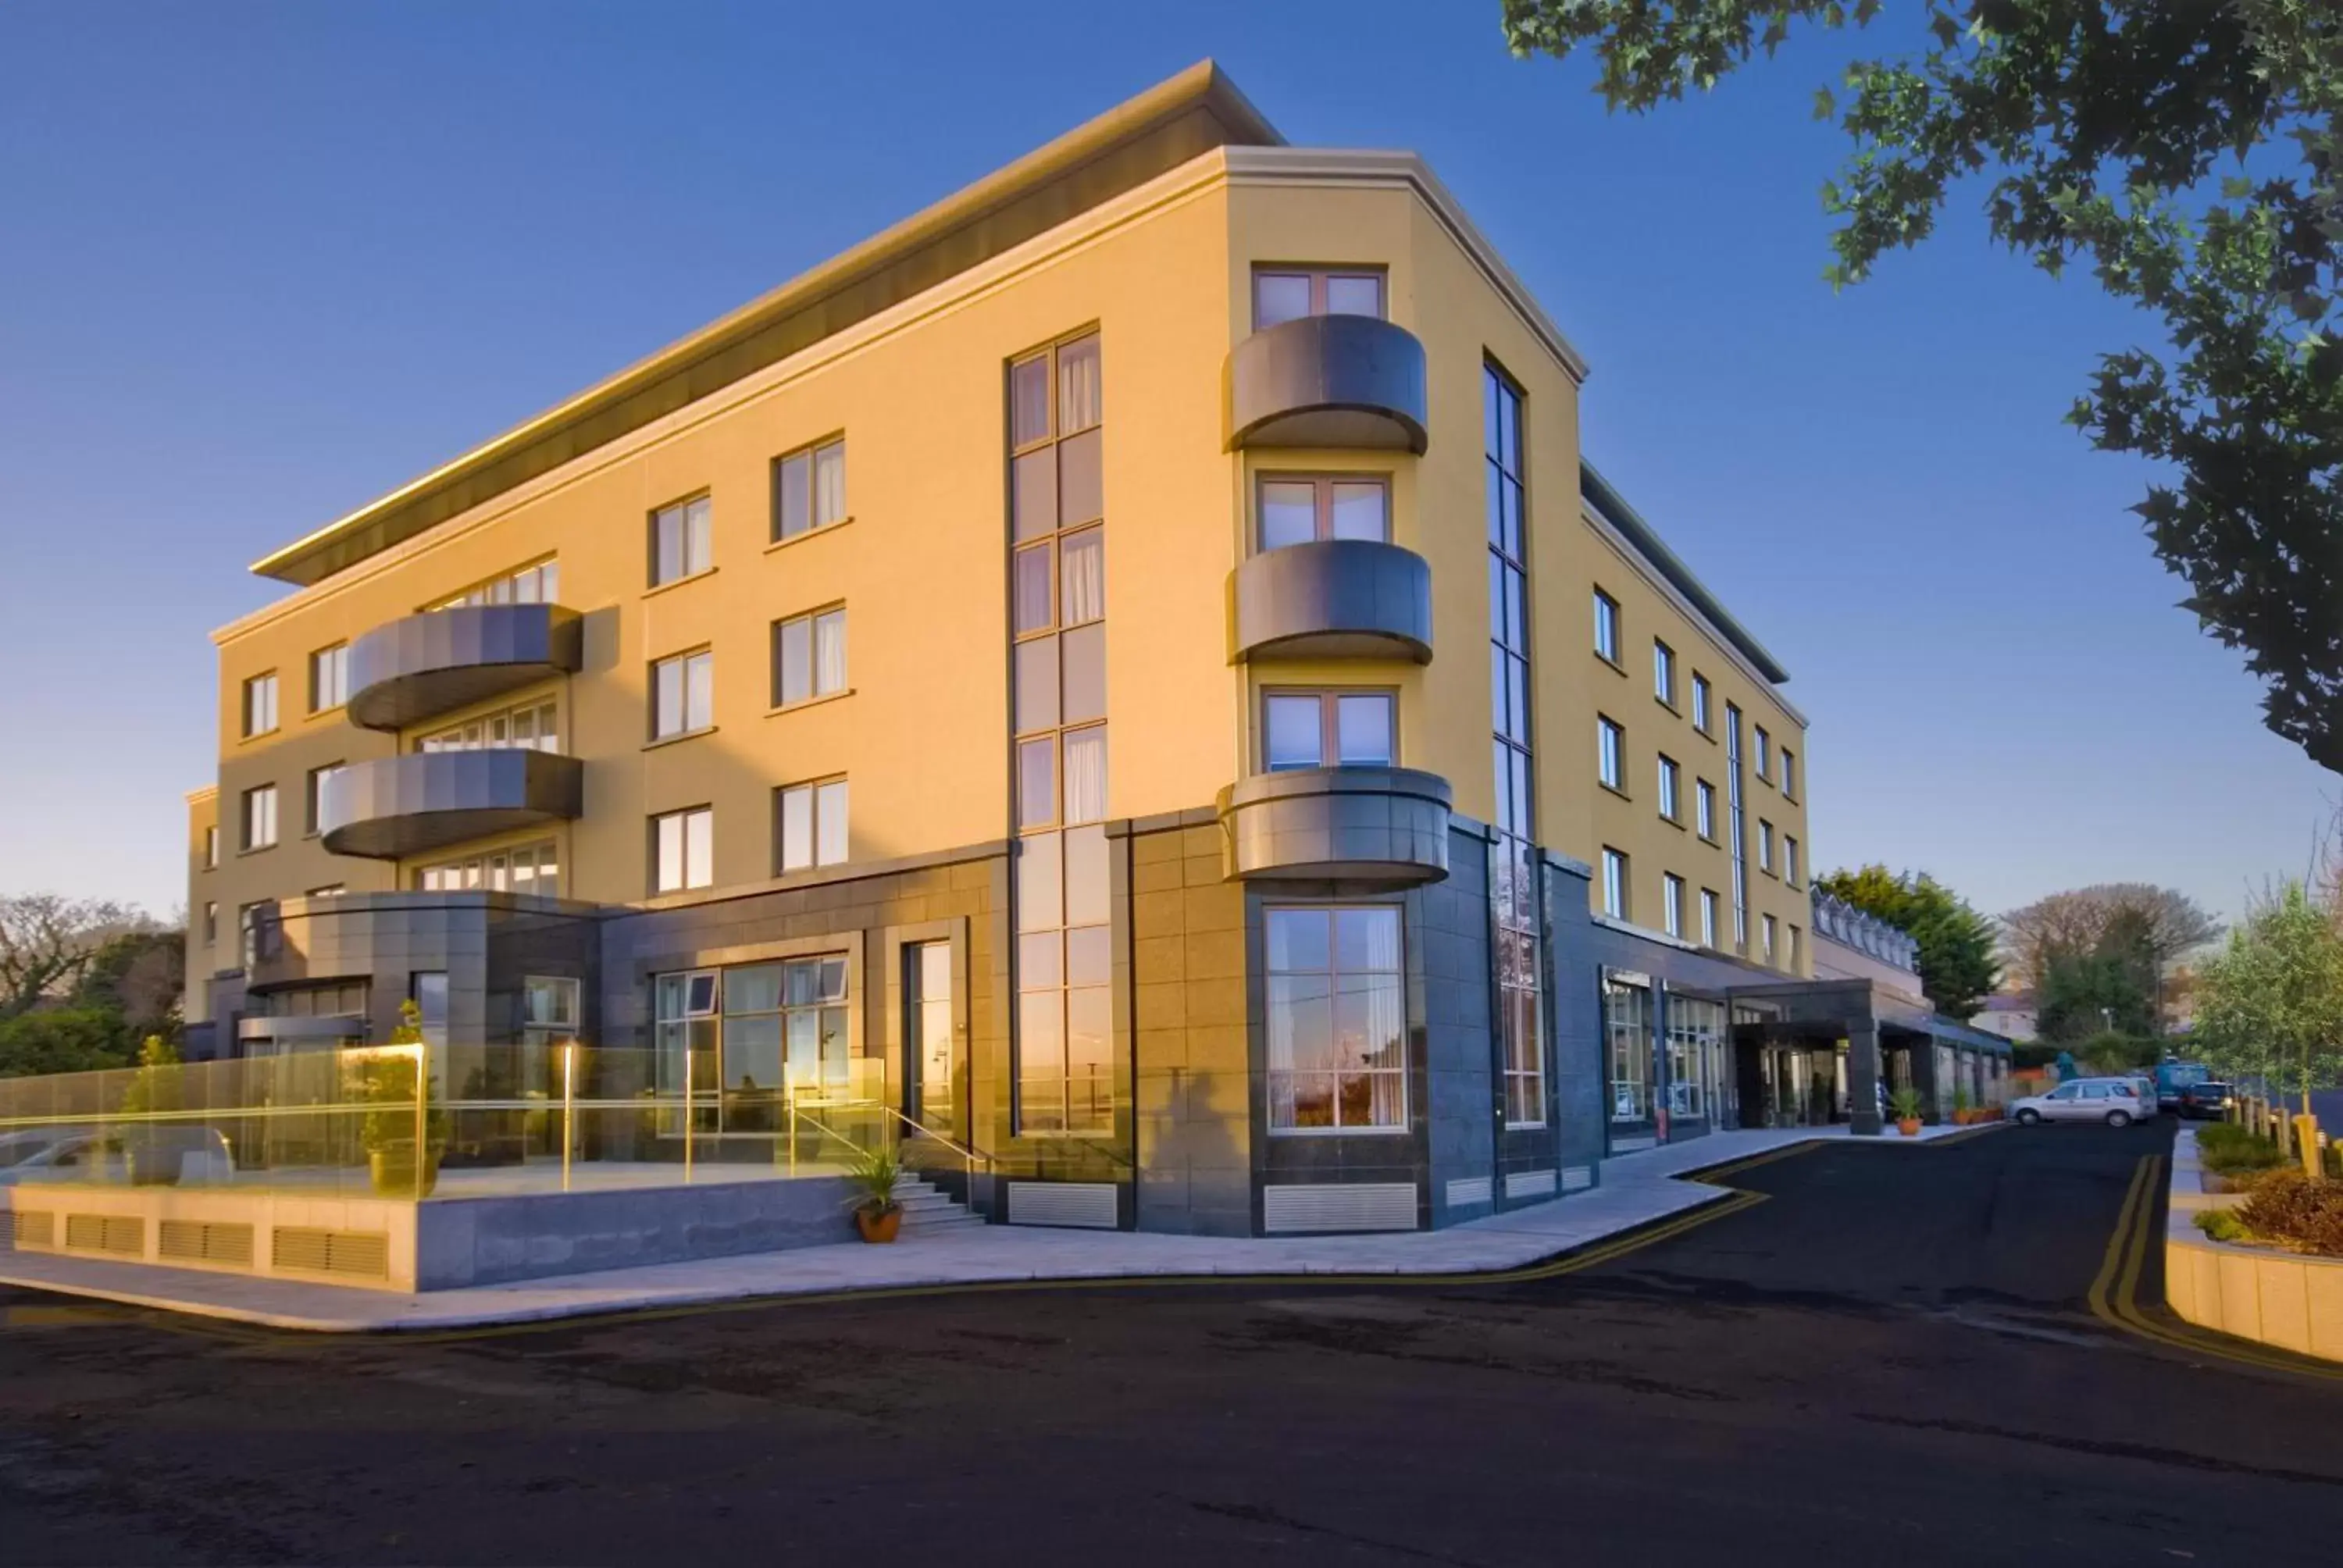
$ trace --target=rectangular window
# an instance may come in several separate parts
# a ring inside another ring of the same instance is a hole
[[[832,954],[710,970],[672,972],[655,976],[653,986],[656,1075],[661,1092],[713,1098],[718,1131],[769,1134],[780,1127],[785,1099],[814,1100],[851,1096],[858,1087],[849,1010],[849,967],[844,955]]]
[[[347,891],[347,884],[337,883],[308,889],[304,896],[317,899],[343,896]]]
[[[1612,918],[1624,920],[1629,917],[1629,859],[1625,854],[1614,849],[1606,847],[1602,850],[1601,866],[1603,912]]]
[[[1543,1031],[1541,870],[1534,848],[1525,483],[1522,390],[1495,364],[1483,362],[1484,502],[1488,552],[1493,765],[1496,810],[1487,857],[1504,1086],[1503,1121],[1509,1127],[1543,1127],[1548,1119]]]
[[[216,945],[217,937],[218,904],[215,901],[207,901],[203,905],[202,920],[203,941],[207,946]]]
[[[314,836],[321,831],[321,811],[323,793],[329,780],[343,769],[345,763],[337,761],[308,770],[306,778],[304,829],[305,834]]]
[[[848,780],[841,778],[786,786],[777,790],[779,868],[783,873],[817,867],[841,864],[848,859]]]
[[[1654,693],[1657,699],[1672,708],[1675,706],[1676,697],[1675,657],[1674,650],[1663,641],[1655,639],[1654,652]]]
[[[1715,1118],[1728,1101],[1729,1091],[1725,1078],[1728,1038],[1725,1025],[1725,1007],[1720,1003],[1671,991],[1666,998],[1668,1101],[1672,1117],[1685,1119]]]
[[[203,845],[203,868],[207,870],[216,869],[219,862],[220,839],[220,829],[215,824],[205,828]]]
[[[1408,1127],[1406,1029],[1401,956],[1401,910],[1393,905],[1272,908],[1263,914],[1270,1129],[1274,1132],[1403,1131]]]
[[[686,578],[708,571],[712,565],[712,523],[710,498],[705,495],[660,508],[652,513],[649,527],[650,585],[655,587]]]
[[[557,844],[551,839],[473,853],[459,859],[420,866],[413,872],[413,885],[417,891],[446,891],[474,890],[511,892],[546,898],[559,897],[559,868]]]
[[[327,711],[344,706],[347,699],[347,671],[348,644],[337,643],[327,648],[313,651],[309,658],[309,711],[314,714]]]
[[[1761,871],[1772,871],[1775,868],[1775,828],[1770,821],[1761,819],[1759,822],[1758,847],[1758,861]]]
[[[1684,935],[1684,900],[1685,885],[1683,879],[1670,872],[1663,877],[1663,928],[1671,936],[1681,938]]]
[[[581,1027],[580,981],[575,978],[525,976],[523,986],[523,1036],[525,1043],[544,1047],[576,1039]]]
[[[1769,779],[1771,772],[1771,747],[1769,734],[1764,726],[1754,726],[1753,730],[1755,773],[1761,779]]]
[[[1785,799],[1795,799],[1797,794],[1796,760],[1795,752],[1785,746],[1779,749],[1780,777],[1780,789]]]
[[[1658,810],[1661,816],[1672,821],[1681,821],[1680,767],[1673,759],[1662,754],[1657,760]]]
[[[545,699],[471,719],[418,738],[415,749],[423,752],[504,749],[525,749],[556,752],[559,751],[559,729],[557,702]]]
[[[785,707],[846,691],[848,683],[846,609],[841,606],[775,622],[773,628],[774,663],[774,707]]]
[[[1743,715],[1736,704],[1725,704],[1725,743],[1727,775],[1726,809],[1734,951],[1745,957],[1749,950],[1746,820],[1744,776]]]
[[[1259,484],[1257,508],[1258,549],[1267,550],[1315,540],[1349,539],[1388,542],[1390,535],[1388,480],[1379,476],[1263,476]]]
[[[1598,717],[1598,777],[1602,784],[1614,790],[1624,790],[1624,736],[1623,728],[1610,719]]]
[[[1594,648],[1598,656],[1615,665],[1621,661],[1622,626],[1620,608],[1616,600],[1598,588],[1593,595],[1594,628]]]
[[[1254,331],[1262,331],[1289,320],[1312,315],[1360,315],[1380,317],[1384,315],[1384,277],[1381,268],[1340,268],[1282,266],[1254,268]]]
[[[262,948],[261,913],[268,906],[261,900],[239,905],[237,912],[237,930],[239,937],[239,960],[247,970],[258,961]]]
[[[1795,836],[1785,834],[1783,840],[1783,872],[1785,881],[1795,888],[1799,882],[1799,843]]]
[[[703,807],[655,816],[652,819],[653,892],[663,893],[712,886],[712,809]]]
[[[1785,926],[1786,935],[1786,956],[1785,967],[1789,972],[1795,973],[1801,969],[1802,948],[1802,930],[1795,923]]]
[[[1264,694],[1262,712],[1262,752],[1268,771],[1337,766],[1393,766],[1395,762],[1395,696],[1387,692],[1323,691],[1273,691]]]
[[[1653,1047],[1651,991],[1647,986],[1606,975],[1603,983],[1604,1013],[1611,1090],[1610,1120],[1615,1123],[1634,1123],[1649,1120]]]
[[[1696,779],[1695,784],[1695,829],[1700,837],[1712,842],[1715,841],[1715,818],[1716,798],[1715,787],[1706,779]]]
[[[806,447],[774,459],[771,538],[776,543],[847,520],[844,438],[840,437]]]
[[[487,580],[424,608],[433,610],[495,604],[553,604],[558,598],[558,563],[550,557],[523,568]]]
[[[242,735],[248,739],[272,732],[278,728],[277,696],[277,678],[274,672],[245,679],[242,688]]]
[[[1719,895],[1713,890],[1703,889],[1700,895],[1700,941],[1703,946],[1713,949],[1717,946],[1718,920],[1720,908]]]
[[[1691,678],[1692,721],[1695,729],[1705,735],[1711,733],[1711,684],[1705,678],[1694,672]]]
[[[712,653],[705,648],[656,661],[652,672],[653,703],[651,735],[655,740],[701,731],[712,726]]]
[[[1764,914],[1761,919],[1762,951],[1764,961],[1770,965],[1775,962],[1777,925],[1775,917],[1771,914]]]
[[[246,790],[241,799],[242,849],[246,851],[270,848],[277,842],[277,792],[276,785],[270,784]]]

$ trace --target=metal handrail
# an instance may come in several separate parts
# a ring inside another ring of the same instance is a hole
[[[872,1102],[880,1110],[922,1136],[960,1155],[973,1169],[976,1161],[981,1161],[989,1173],[994,1164],[995,1156],[963,1144],[934,1131],[893,1105],[881,1102]]]

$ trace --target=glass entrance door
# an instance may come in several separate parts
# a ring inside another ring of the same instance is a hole
[[[954,1082],[958,1065],[953,1027],[951,951],[949,940],[916,943],[906,948],[907,1035],[914,1060],[905,1081],[911,1102],[903,1107],[905,1114],[930,1130],[948,1135],[954,1130]]]

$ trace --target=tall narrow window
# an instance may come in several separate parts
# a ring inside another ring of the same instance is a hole
[[[345,763],[337,761],[308,770],[306,778],[304,832],[313,836],[322,831],[322,807],[325,792],[331,779],[345,769]]]
[[[1389,492],[1387,480],[1381,476],[1272,476],[1260,480],[1257,506],[1259,548],[1265,550],[1322,539],[1354,539],[1383,542],[1389,539]]]
[[[1743,714],[1735,704],[1725,704],[1727,776],[1728,847],[1733,911],[1734,950],[1745,956],[1748,950],[1747,854],[1744,793],[1743,737]]]
[[[1704,735],[1710,733],[1712,727],[1711,703],[1712,699],[1712,686],[1705,677],[1694,673],[1691,681],[1691,716],[1694,728]]]
[[[712,654],[706,648],[657,661],[653,668],[653,705],[652,739],[665,739],[707,729],[712,726]]]
[[[309,712],[317,714],[344,706],[347,699],[347,643],[338,643],[312,652],[309,660]]]
[[[1614,790],[1624,790],[1624,734],[1622,727],[1609,719],[1598,717],[1598,778],[1603,786]]]
[[[1782,866],[1785,880],[1794,887],[1798,886],[1800,874],[1799,864],[1799,843],[1795,836],[1785,834],[1783,839],[1783,856]]]
[[[1796,758],[1793,750],[1785,746],[1779,749],[1780,777],[1780,789],[1785,799],[1795,799],[1797,793]]]
[[[1384,314],[1384,276],[1380,269],[1296,266],[1264,266],[1254,269],[1254,330],[1261,331],[1295,318],[1315,315],[1357,315],[1382,317]]]
[[[1671,821],[1681,822],[1680,767],[1673,759],[1663,754],[1658,757],[1656,775],[1659,815]]]
[[[206,901],[203,906],[202,920],[203,942],[207,946],[216,944],[217,940],[218,905],[216,901]]]
[[[1611,1088],[1610,1120],[1615,1123],[1635,1123],[1650,1118],[1650,1082],[1653,1064],[1652,994],[1648,985],[1634,983],[1606,972],[1603,983],[1603,1003]]]
[[[776,791],[779,817],[779,870],[787,872],[821,866],[842,864],[848,859],[848,780],[840,778],[783,787]]]
[[[1490,886],[1499,997],[1498,1050],[1505,1084],[1504,1119],[1507,1126],[1541,1127],[1547,1119],[1541,997],[1542,917],[1534,805],[1525,484],[1524,426],[1521,389],[1493,364],[1483,364],[1484,485],[1490,591],[1493,753],[1496,817],[1490,849]]]
[[[1673,708],[1676,700],[1675,657],[1674,650],[1665,642],[1655,639],[1654,647],[1654,694],[1658,700]]]
[[[1753,736],[1755,776],[1761,779],[1768,779],[1771,774],[1771,743],[1769,734],[1763,725],[1753,727]]]
[[[216,869],[219,862],[220,829],[215,824],[206,827],[203,844],[203,866],[206,870]]]
[[[771,538],[778,542],[846,520],[846,445],[841,437],[800,449],[774,460]]]
[[[1112,1127],[1111,887],[1105,823],[1109,802],[1105,665],[1106,552],[1101,343],[1093,332],[1021,357],[1009,367],[1010,515],[1015,860],[1011,894],[1015,925],[1013,1045],[1016,1127],[1021,1133],[1101,1132]]]
[[[1777,924],[1775,916],[1769,913],[1762,916],[1761,923],[1762,940],[1762,954],[1764,961],[1770,965],[1776,962],[1776,942]]]
[[[653,892],[663,893],[712,886],[712,809],[702,807],[658,816],[652,819]]]
[[[1684,935],[1684,900],[1685,885],[1683,879],[1671,872],[1663,876],[1663,916],[1664,929],[1668,935],[1680,938]]]
[[[1801,966],[1802,950],[1802,930],[1793,923],[1785,926],[1786,935],[1786,953],[1784,968],[1794,974],[1799,971]]]
[[[1625,853],[1605,846],[1601,854],[1601,892],[1604,914],[1624,920],[1629,915],[1629,860]]]
[[[274,847],[278,838],[277,795],[277,786],[269,784],[245,790],[241,799],[242,849],[248,851]]]
[[[846,691],[848,686],[847,619],[843,606],[774,622],[774,707],[784,707]]]
[[[957,1053],[954,1036],[951,945],[947,940],[907,944],[904,949],[905,1030],[914,1058],[915,1114],[924,1126],[947,1132],[954,1122]]]
[[[1263,912],[1266,1045],[1270,1127],[1272,1132],[1403,1131],[1408,1127],[1406,1030],[1401,948],[1401,910],[1393,905],[1273,908]]]
[[[242,690],[242,735],[248,739],[275,731],[278,727],[277,678],[274,671],[244,680]]]
[[[1599,657],[1615,665],[1621,662],[1621,610],[1616,600],[1598,588],[1593,593],[1594,648]]]
[[[1770,821],[1761,819],[1759,822],[1758,845],[1758,863],[1761,870],[1771,871],[1775,869],[1775,829]]]
[[[1700,838],[1715,842],[1716,835],[1716,794],[1714,785],[1704,779],[1697,779],[1695,783],[1695,829]]]
[[[1719,907],[1719,896],[1714,890],[1703,889],[1700,894],[1700,941],[1703,946],[1714,949],[1717,947]]]
[[[650,519],[650,582],[654,587],[691,577],[709,570],[712,564],[712,523],[709,497],[703,496],[656,510]]]

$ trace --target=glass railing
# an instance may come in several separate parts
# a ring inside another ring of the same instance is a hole
[[[778,1082],[723,1081],[714,1050],[664,1052],[553,1041],[503,1045],[391,1045],[297,1051],[266,1057],[0,1081],[0,1185],[94,1182],[430,1200],[842,1175],[867,1151],[896,1148],[924,1131],[892,1107],[884,1060],[865,1058],[783,1069]],[[971,1171],[982,1157],[946,1142]]]

